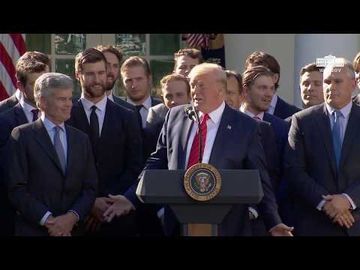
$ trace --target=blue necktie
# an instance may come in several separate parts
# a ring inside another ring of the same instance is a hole
[[[61,127],[57,126],[55,126],[54,129],[55,129],[54,142],[54,146],[58,156],[63,172],[65,173],[66,169],[66,161],[64,149],[60,139],[60,135]]]
[[[342,143],[341,139],[340,128],[340,124],[339,122],[340,118],[342,115],[341,111],[335,110],[332,114],[333,118],[333,122],[332,135],[334,149],[337,167],[338,168],[339,168],[339,164],[341,152]]]

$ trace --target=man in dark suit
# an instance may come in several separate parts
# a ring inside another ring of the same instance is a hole
[[[280,66],[277,60],[271,55],[267,53],[260,51],[256,51],[249,55],[245,62],[245,69],[248,69],[254,66],[261,65],[265,66],[269,69],[274,73],[273,79],[275,84],[275,91],[279,88],[280,74]],[[301,110],[295,106],[288,103],[282,99],[275,93],[273,96],[270,106],[267,112],[276,116],[282,119],[285,119],[297,112]]]
[[[105,94],[105,86],[107,77],[106,66],[107,62],[103,54],[98,49],[90,48],[76,55],[75,64],[76,77],[80,83],[82,91],[81,99],[74,104],[68,124],[73,126],[88,134],[91,140],[94,154],[99,181],[99,187],[97,196],[86,225],[89,232],[101,235],[121,235],[125,236],[136,235],[137,232],[133,215],[118,219],[109,224],[104,221],[103,214],[106,209],[112,204],[113,200],[110,194],[123,194],[129,187],[135,183],[143,164],[141,155],[142,151],[142,142],[139,127],[135,113],[121,106],[117,105],[107,98]]]
[[[154,106],[161,103],[161,100],[157,98],[151,97],[152,77],[150,67],[148,63],[145,59],[138,56],[132,56],[125,60],[121,67],[121,74],[123,82],[127,96],[126,101],[135,106],[136,110],[139,115],[139,121],[141,121],[141,127],[144,128],[146,127],[146,121],[147,117],[150,107]]]
[[[286,173],[295,197],[295,235],[332,236],[360,235],[359,209],[360,201],[360,155],[360,144],[358,138],[360,134],[360,108],[352,103],[351,99],[352,93],[355,88],[355,77],[354,70],[350,62],[342,58],[338,58],[337,64],[342,63],[343,65],[328,65],[325,69],[323,75],[323,87],[325,103],[311,107],[293,115],[289,136],[289,144],[286,155]]]
[[[13,129],[18,126],[26,123],[30,123],[36,120],[38,116],[38,109],[35,103],[33,89],[34,84],[37,78],[42,74],[49,71],[49,58],[45,54],[38,52],[27,52],[18,59],[16,66],[16,74],[18,91],[20,91],[19,100],[15,105],[0,115],[0,170],[3,174],[8,168],[6,164],[8,160],[8,155],[9,153],[5,146]],[[5,186],[5,183],[0,183],[0,235],[12,235],[14,227],[14,212],[8,201],[8,197]]]
[[[190,88],[189,83],[186,77],[182,75],[173,73],[165,76],[161,79],[160,83],[161,87],[161,96],[163,100],[163,103],[154,106],[150,108],[147,118],[145,132],[146,135],[144,144],[146,153],[149,155],[155,150],[157,141],[158,138],[165,120],[165,117],[168,112],[170,108],[180,105],[186,104],[190,102]]]
[[[120,76],[120,66],[122,61],[123,55],[118,49],[111,45],[106,46],[100,45],[95,48],[103,53],[106,59],[107,63],[107,75],[106,86],[105,88],[107,97],[112,101],[117,104],[124,107],[135,111],[135,107],[121,98],[114,95],[114,87],[116,83]]]
[[[203,63],[194,67],[189,75],[192,97],[195,107],[199,112],[201,121],[206,118],[207,132],[203,154],[203,163],[208,163],[220,169],[259,169],[265,196],[260,204],[260,210],[264,218],[267,228],[272,235],[291,235],[291,229],[282,223],[277,211],[277,206],[269,178],[264,166],[264,153],[261,146],[257,122],[244,114],[230,108],[225,104],[226,78],[225,71],[217,64]],[[184,111],[184,106],[177,106],[170,110],[163,127],[156,150],[147,161],[145,170],[156,169],[185,169],[193,164],[191,151],[197,128],[193,121],[189,119]],[[242,235],[251,235],[249,223],[248,205],[237,205],[232,208],[219,227],[219,235],[225,236]],[[120,215],[140,202],[136,199],[134,188],[125,194],[127,200],[120,200],[107,210],[106,214],[110,218],[114,215]],[[167,235],[175,235],[175,222],[169,218],[170,213],[166,210],[165,217],[165,224]]]
[[[35,92],[36,102],[42,112],[41,118],[34,122],[16,127],[13,131],[9,140],[9,146],[10,160],[7,174],[9,197],[17,212],[15,234],[19,236],[70,236],[76,233],[75,225],[86,217],[95,199],[97,182],[95,167],[89,139],[85,134],[63,123],[70,117],[72,102],[73,80],[64,74],[56,73],[47,73],[40,76],[35,84]]]
[[[200,50],[199,50],[195,48],[182,48],[174,54],[174,68],[173,72],[184,76],[187,77],[193,67],[203,62],[203,58]]]
[[[45,54],[37,51],[27,51],[20,57],[17,63],[17,65],[21,64],[23,62],[35,61],[43,63],[49,67],[49,72],[51,69],[51,65],[49,57]],[[22,96],[22,92],[18,87],[16,91],[13,95],[6,99],[1,101],[0,104],[0,114],[8,110],[13,107],[18,103]],[[19,82],[19,78],[17,74],[17,79]],[[15,68],[18,69],[18,67]]]

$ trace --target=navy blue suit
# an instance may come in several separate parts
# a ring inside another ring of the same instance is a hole
[[[277,207],[269,177],[265,169],[265,162],[264,151],[261,145],[259,131],[259,126],[255,120],[240,112],[236,111],[225,105],[225,107],[210,156],[209,163],[220,169],[259,169],[264,193],[264,197],[262,201],[259,205],[260,210],[268,229],[281,222],[277,211]],[[146,164],[145,170],[156,169],[167,169],[172,170],[181,169],[185,169],[186,150],[188,143],[188,138],[191,128],[194,123],[188,118],[184,111],[184,105],[173,107],[168,113],[160,135],[156,151],[151,155]],[[247,205],[235,205],[230,211],[219,226],[219,235],[251,235]],[[174,233],[174,223],[167,219],[165,221],[166,233],[170,235]],[[138,203],[133,189],[125,194],[132,202]]]
[[[15,104],[17,105],[10,107],[4,112],[0,116],[0,181],[0,235],[12,235],[14,230],[14,215],[15,213],[8,199],[7,184],[6,185],[5,173],[9,168],[8,164],[9,160],[9,153],[7,143],[11,133],[14,128],[23,124],[29,123],[23,110],[23,109],[19,103]]]
[[[278,96],[278,97],[274,112],[274,115],[282,119],[285,119],[297,112],[301,110],[297,107],[288,103],[282,99]]]
[[[295,235],[342,236],[348,235],[360,236],[359,208],[360,204],[360,143],[359,139],[360,135],[360,107],[353,104],[350,114],[342,145],[339,169],[336,168],[335,154],[333,148],[330,120],[324,103],[309,108],[293,115],[292,119],[292,123],[289,134],[289,144],[286,150],[286,174],[290,183],[294,196],[295,204]],[[315,209],[322,200],[322,195],[333,194],[340,194],[345,193],[349,195],[357,207],[353,212],[356,222],[349,230],[336,224],[322,211]]]
[[[5,112],[13,107],[17,104],[18,104],[18,100],[15,95],[14,93],[12,96],[6,99],[1,101],[0,104],[0,113],[1,113]]]

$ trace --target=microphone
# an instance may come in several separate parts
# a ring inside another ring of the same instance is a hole
[[[199,141],[199,159],[198,163],[202,163],[202,137],[200,123],[200,119],[198,114],[196,110],[193,105],[192,103],[191,105],[184,106],[184,111],[190,120],[197,122],[197,126],[199,137],[198,135]]]
[[[189,119],[195,122],[199,121],[198,120],[198,116],[193,106],[192,105],[188,105],[184,107],[184,111],[186,115],[187,115]]]

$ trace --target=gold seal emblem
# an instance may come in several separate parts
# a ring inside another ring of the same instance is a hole
[[[220,191],[221,187],[221,176],[217,169],[213,166],[209,164],[201,163],[197,163],[189,168],[185,173],[184,178],[184,187],[187,194],[192,198],[198,201],[208,201],[217,196]]]

